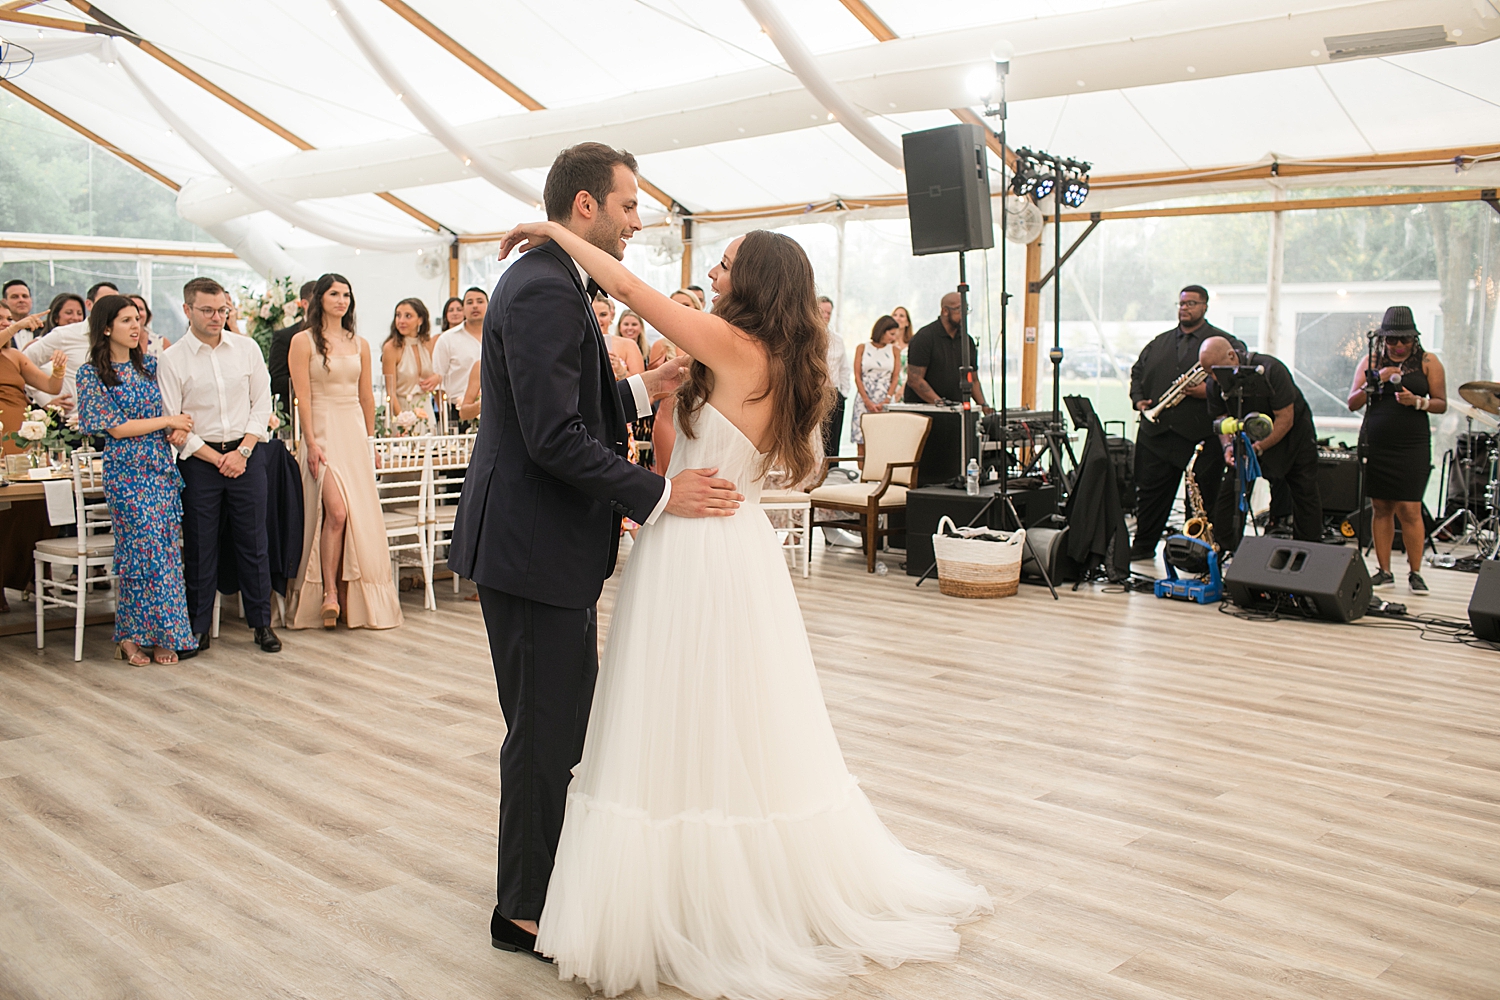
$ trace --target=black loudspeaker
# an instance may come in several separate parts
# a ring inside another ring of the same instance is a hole
[[[1500,642],[1500,562],[1486,559],[1480,563],[1480,570],[1468,608],[1468,616],[1476,637],[1494,642]]]
[[[1247,609],[1297,611],[1309,617],[1348,622],[1366,615],[1373,588],[1359,549],[1259,536],[1244,537],[1224,577],[1224,587],[1232,602]]]
[[[903,150],[913,255],[921,255],[991,248],[994,244],[984,129],[979,125],[962,123],[903,135]]]

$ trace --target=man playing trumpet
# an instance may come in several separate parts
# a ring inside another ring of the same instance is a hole
[[[1201,285],[1188,285],[1180,293],[1177,307],[1178,325],[1154,338],[1143,350],[1131,370],[1131,399],[1142,416],[1137,432],[1135,452],[1136,532],[1131,551],[1131,560],[1153,560],[1181,483],[1183,474],[1200,442],[1205,442],[1193,467],[1206,509],[1213,511],[1224,469],[1220,445],[1212,430],[1207,408],[1205,380],[1187,384],[1168,395],[1173,386],[1196,366],[1202,344],[1211,337],[1225,337],[1242,357],[1249,353],[1242,342],[1205,320],[1209,294]]]

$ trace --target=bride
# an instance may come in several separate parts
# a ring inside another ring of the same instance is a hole
[[[668,515],[640,530],[621,582],[598,678],[583,754],[569,787],[565,819],[535,947],[555,959],[562,979],[576,978],[611,997],[636,987],[651,995],[663,981],[697,997],[757,1000],[827,996],[871,960],[890,968],[906,960],[953,960],[961,944],[954,926],[993,909],[986,890],[930,858],[909,851],[886,829],[846,767],[823,700],[799,607],[774,531],[756,501],[769,469],[804,482],[819,460],[813,443],[827,409],[826,331],[816,307],[813,269],[798,243],[782,235],[758,230],[732,242],[710,275],[716,300],[712,314],[687,309],[647,286],[611,255],[551,222],[522,225],[506,235],[501,254],[554,240],[613,297],[622,301],[695,361],[673,414],[679,437],[667,475],[704,466],[737,483],[747,499],[733,517],[688,519]]]

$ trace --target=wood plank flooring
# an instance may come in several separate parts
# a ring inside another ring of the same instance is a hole
[[[1306,622],[1251,623],[1189,604],[1087,588],[1054,604],[1040,587],[1002,601],[955,601],[902,575],[866,576],[858,553],[819,551],[810,580],[795,579],[831,714],[850,766],[893,831],[909,846],[966,867],[992,891],[998,912],[964,929],[964,952],[956,965],[912,965],[851,980],[848,998],[1372,999],[1500,998],[1500,653],[1422,640],[1414,633]],[[485,934],[493,896],[498,745],[503,733],[479,610],[441,585],[435,614],[407,594],[407,626],[389,633],[284,632],[285,653],[262,655],[231,615],[209,654],[173,667],[132,668],[109,659],[108,628],[90,628],[81,664],[62,632],[39,654],[28,635],[0,639],[0,998],[392,998],[577,998],[587,993],[534,960],[492,950]],[[1392,596],[1418,609],[1462,617],[1474,576],[1432,569],[1430,598]]]

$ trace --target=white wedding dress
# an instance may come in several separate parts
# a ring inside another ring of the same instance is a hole
[[[721,412],[704,404],[696,421],[697,437],[678,436],[668,476],[687,468],[718,468],[747,498],[733,517],[687,519],[666,515],[639,531],[621,582],[597,682],[583,756],[570,785],[564,825],[537,939],[537,950],[555,958],[563,980],[575,977],[611,997],[636,987],[651,995],[665,981],[696,997],[765,1000],[828,996],[870,960],[889,967],[907,960],[954,960],[960,944],[955,925],[993,910],[987,891],[930,858],[909,851],[886,829],[846,767],[825,707],[799,607],[777,538],[759,504],[761,454]]]

